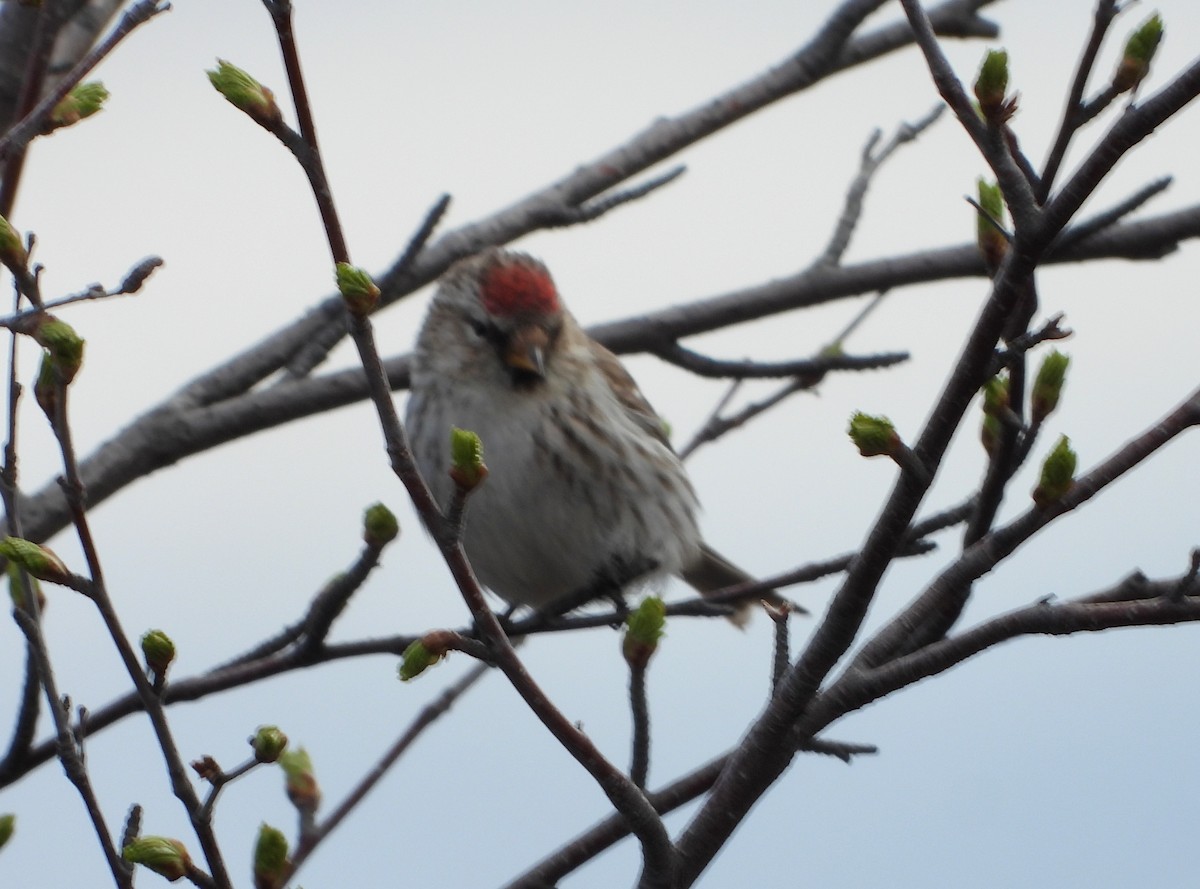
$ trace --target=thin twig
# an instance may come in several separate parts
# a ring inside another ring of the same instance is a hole
[[[231,889],[231,883],[209,818],[204,817],[202,804],[191,783],[182,757],[172,735],[159,695],[148,680],[120,621],[105,584],[98,552],[86,513],[86,491],[80,477],[68,416],[68,387],[60,384],[57,391],[56,414],[52,426],[59,443],[63,462],[64,474],[61,484],[73,517],[78,539],[89,570],[90,595],[125,666],[152,726],[167,767],[173,792],[187,811],[211,872],[212,882],[220,889]]]
[[[379,782],[389,769],[409,748],[421,734],[443,715],[491,669],[488,665],[480,663],[472,666],[463,676],[443,691],[436,699],[425,706],[405,730],[330,814],[298,845],[292,856],[285,882],[291,879],[317,847],[327,838]]]
[[[56,105],[131,32],[157,15],[169,10],[172,6],[165,0],[140,0],[125,12],[121,19],[108,36],[66,73],[29,113],[0,137],[0,157],[4,157],[14,151],[20,151],[38,134],[46,118]]]
[[[629,694],[632,724],[632,750],[629,774],[632,781],[636,786],[644,790],[648,779],[650,740],[650,715],[646,691],[646,681],[647,665],[646,661],[636,660],[630,663],[629,686]]]
[[[1036,193],[1038,204],[1044,204],[1051,191],[1071,140],[1084,121],[1082,113],[1082,97],[1095,64],[1095,60],[1108,29],[1118,10],[1116,0],[1098,0],[1093,17],[1092,29],[1076,70],[1055,140],[1044,164],[1040,183]]]
[[[665,361],[702,377],[711,378],[772,379],[787,377],[823,377],[830,372],[872,370],[887,368],[909,360],[910,354],[906,352],[883,353],[855,356],[838,353],[823,353],[814,358],[780,362],[736,361],[714,359],[673,343],[652,350],[653,354]]]
[[[914,140],[937,120],[944,111],[945,106],[937,105],[926,116],[913,123],[902,123],[885,146],[877,152],[873,151],[881,138],[881,131],[876,129],[869,138],[861,154],[859,171],[847,191],[842,211],[829,242],[813,264],[817,266],[837,266],[845,254],[862,213],[863,202],[873,176],[887,159],[901,146]]]

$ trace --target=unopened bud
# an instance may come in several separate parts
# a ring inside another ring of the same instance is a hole
[[[1149,73],[1151,63],[1156,53],[1163,36],[1163,23],[1160,15],[1156,12],[1131,34],[1127,42],[1123,55],[1113,79],[1112,86],[1117,93],[1129,91],[1137,88]]]
[[[6,844],[14,833],[16,816],[11,813],[0,815],[0,849]]]
[[[10,560],[7,567],[10,594],[14,607],[27,612],[29,608],[26,598],[26,582],[32,590],[37,602],[38,614],[44,614],[46,607],[47,601],[40,582],[37,578],[27,574],[22,578],[22,570],[16,562]]]
[[[59,384],[55,362],[47,349],[43,353],[34,387],[35,400],[46,416],[52,423],[56,421],[59,398]]]
[[[381,292],[370,276],[365,270],[344,262],[337,262],[335,269],[335,280],[347,307],[352,314],[360,317],[370,314],[378,304]]]
[[[250,737],[249,742],[253,748],[256,761],[260,763],[270,763],[278,761],[280,757],[286,749],[288,742],[288,737],[275,725],[266,725],[258,728],[254,736]]]
[[[487,477],[488,471],[483,461],[482,441],[476,433],[455,427],[451,431],[451,467],[449,473],[454,482],[463,490],[470,491],[476,487]]]
[[[175,644],[166,633],[160,630],[149,630],[141,638],[141,647],[147,668],[160,680],[165,679],[166,673],[176,654]]]
[[[370,546],[381,548],[395,539],[399,534],[400,530],[396,516],[382,503],[375,503],[367,508],[364,513],[363,528],[363,539]]]
[[[150,256],[140,262],[131,269],[121,283],[119,292],[123,294],[133,294],[139,292],[145,282],[164,262],[160,257]]]
[[[48,313],[40,318],[30,332],[33,339],[46,349],[58,378],[63,384],[68,384],[74,379],[82,364],[85,340],[77,334],[72,326]]]
[[[109,96],[108,91],[99,80],[78,84],[53,109],[47,123],[47,131],[75,124],[99,111]]]
[[[253,871],[255,889],[282,889],[289,866],[287,840],[282,832],[263,822],[260,826],[254,850]]]
[[[445,649],[429,646],[425,639],[418,639],[411,643],[404,651],[401,662],[398,668],[398,675],[401,681],[410,681],[445,657],[447,653]]]
[[[1039,482],[1031,495],[1039,508],[1045,508],[1057,502],[1070,491],[1074,484],[1074,475],[1077,463],[1077,456],[1070,446],[1068,437],[1063,434],[1057,444],[1044,461]]]
[[[55,583],[62,583],[70,578],[70,573],[63,561],[47,548],[28,540],[12,537],[5,537],[0,542],[0,556],[14,562],[36,578]]]
[[[1000,418],[1010,407],[1009,382],[1007,376],[997,375],[988,380],[982,388],[983,402],[982,406],[984,414]]]
[[[1008,120],[1016,110],[1016,101],[1006,96],[1009,80],[1008,58],[1006,50],[989,50],[982,64],[974,86],[974,91],[979,103],[980,110],[986,121],[993,123],[1002,123]]]
[[[11,269],[16,270],[24,268],[28,258],[25,246],[19,232],[4,217],[0,216],[0,262]]]
[[[864,457],[869,457],[893,454],[902,444],[890,420],[885,417],[868,415],[862,412],[856,412],[851,418],[848,429],[848,435]]]
[[[986,214],[976,211],[977,243],[989,273],[994,274],[1008,250],[1008,242],[1003,232],[996,227],[1004,221],[1004,203],[1001,190],[998,185],[979,177],[978,182],[978,203]]]
[[[218,59],[218,68],[206,72],[212,84],[229,102],[266,128],[271,129],[282,120],[282,114],[275,101],[272,91],[263,86],[246,72],[224,60]]]
[[[321,799],[320,789],[314,772],[310,756],[304,748],[284,751],[277,760],[285,774],[285,789],[290,800],[299,812],[310,814],[316,811]]]
[[[145,836],[136,839],[124,847],[122,854],[123,859],[132,864],[139,864],[173,882],[185,876],[192,867],[190,857],[184,845],[178,840],[156,836]]]
[[[1058,406],[1065,381],[1065,375],[1070,361],[1069,356],[1053,349],[1044,359],[1033,384],[1031,395],[1031,418],[1033,422],[1040,423]]]
[[[662,599],[652,596],[642,601],[638,608],[627,616],[626,629],[622,644],[622,653],[630,667],[645,668],[657,648],[659,641],[664,634],[666,611],[666,606]]]

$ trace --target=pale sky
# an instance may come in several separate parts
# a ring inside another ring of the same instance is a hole
[[[829,738],[880,745],[881,753],[852,764],[800,756],[708,870],[700,886],[929,887],[1185,885],[1194,880],[1192,845],[1200,779],[1189,755],[1200,739],[1193,686],[1200,665],[1199,630],[1186,626],[1012,642],[832,726]],[[116,281],[142,256],[159,253],[167,263],[140,297],[74,308],[63,315],[88,339],[88,359],[71,395],[77,440],[85,453],[197,373],[282,325],[331,292],[330,258],[306,184],[289,154],[213,92],[203,72],[225,57],[285,96],[270,18],[253,0],[176,0],[174,8],[133,35],[98,72],[113,95],[102,115],[34,144],[13,223],[36,232],[48,295]],[[604,3],[299,3],[296,26],[328,168],[355,261],[373,271],[390,264],[440,193],[453,194],[449,229],[502,208],[626,140],[659,116],[683,113],[801,47],[834,3]],[[179,677],[202,671],[296,619],[315,590],[356,557],[361,509],[379,499],[395,508],[406,531],[333,632],[338,640],[461,625],[467,612],[388,468],[372,411],[360,405],[207,452],[132,486],[96,509],[93,519],[109,585],[130,635],[160,626],[177,641]],[[790,99],[681,154],[690,172],[660,193],[585,227],[534,235],[517,244],[547,261],[567,302],[584,323],[607,321],[796,273],[824,248],[869,131],[921,118],[939,99],[912,48]],[[913,361],[893,371],[839,376],[690,460],[709,542],[760,575],[856,549],[892,485],[894,465],[860,459],[844,433],[854,409],[890,415],[903,437],[915,438],[988,290],[975,279],[897,290],[847,344],[848,352],[910,350]],[[610,811],[596,786],[494,675],[429,732],[299,874],[302,886],[498,886]],[[1197,246],[1189,245],[1160,265],[1117,262],[1048,269],[1039,276],[1042,315],[1065,312],[1072,375],[1038,452],[1068,433],[1086,470],[1169,411],[1197,385]],[[469,665],[459,655],[414,683],[399,684],[392,657],[326,666],[169,711],[184,756],[239,763],[255,726],[274,721],[311,753],[330,809],[425,704]],[[1062,519],[979,585],[968,623],[1049,596],[1083,596],[1140,569],[1152,577],[1179,574],[1197,540],[1196,437],[1184,436],[1077,514]],[[767,696],[772,628],[760,617],[742,634],[719,622],[675,620],[649,674],[653,727],[651,785],[666,782],[732,746]],[[949,114],[878,173],[846,263],[962,243],[974,236],[973,214],[962,198],[986,168]],[[971,79],[987,46],[1007,46],[1022,108],[1013,125],[1034,161],[1045,157],[1094,3],[1007,0],[984,11],[1003,26],[1000,41],[946,44],[961,77]],[[17,836],[0,854],[0,886],[105,886],[108,875],[76,794],[53,763],[0,795],[0,811],[18,813]],[[620,766],[629,763],[626,675],[616,634],[605,630],[532,640],[521,653],[553,699]],[[88,763],[112,826],[135,800],[145,806],[144,832],[180,837],[200,856],[143,717],[134,717],[88,740]],[[129,685],[88,602],[53,589],[45,624],[62,689],[94,710]],[[1164,173],[1176,180],[1141,216],[1197,203],[1200,114],[1193,106],[1122,161],[1088,210],[1104,209]],[[854,299],[688,341],[716,357],[804,358],[832,338],[863,304]],[[217,828],[238,885],[250,886],[249,851],[261,820],[295,833],[278,772],[264,768],[224,791]],[[1190,0],[1161,0],[1123,15],[1098,67],[1106,78],[1126,33],[1157,7],[1168,34],[1145,90],[1161,87],[1200,47],[1200,21]],[[724,390],[645,357],[628,365],[684,442]],[[960,534],[948,532],[934,555],[893,566],[869,618],[875,627],[918,592],[955,553]],[[923,513],[962,499],[985,468],[974,414],[963,427]],[[39,413],[23,416],[22,469],[29,490],[60,471]],[[562,883],[568,888],[632,885],[638,850],[628,842]],[[408,351],[427,302],[427,290],[378,319],[385,355]],[[12,714],[25,653],[15,624],[0,625],[0,714]],[[834,584],[792,590],[819,618]],[[1015,481],[1003,517],[1023,511],[1032,473]],[[50,544],[77,569],[78,546],[64,533]],[[356,361],[343,345],[331,366]],[[814,621],[795,624],[800,643]]]

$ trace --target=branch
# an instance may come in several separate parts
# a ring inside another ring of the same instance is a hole
[[[0,158],[6,157],[12,153],[23,150],[38,133],[53,108],[132,31],[157,15],[170,9],[170,3],[165,0],[140,0],[124,14],[111,33],[56,83],[55,87],[46,94],[29,113],[25,114],[20,121],[0,137]]]
[[[304,838],[294,851],[286,876],[281,880],[281,886],[291,879],[315,850],[341,823],[378,783],[395,762],[407,751],[420,735],[443,715],[491,669],[487,664],[475,664],[465,675],[449,686],[434,700],[425,706],[405,730],[335,809]]]
[[[1097,0],[1092,29],[1077,67],[1059,128],[1052,147],[1043,166],[1043,171],[1036,195],[1039,204],[1044,204],[1052,189],[1056,177],[1072,138],[1085,121],[1082,112],[1083,95],[1105,35],[1118,10],[1116,0]]]

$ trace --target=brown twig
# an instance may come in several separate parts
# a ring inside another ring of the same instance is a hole
[[[1083,95],[1095,64],[1096,58],[1108,28],[1118,12],[1116,0],[1098,0],[1094,13],[1092,29],[1075,72],[1070,91],[1053,145],[1044,164],[1040,183],[1036,193],[1038,204],[1044,204],[1049,196],[1071,140],[1080,127],[1086,122],[1082,105]]]
[[[140,0],[127,10],[109,35],[62,77],[21,120],[0,137],[0,157],[6,157],[15,152],[22,151],[32,138],[38,134],[46,118],[56,105],[131,32],[157,15],[171,9],[170,3],[163,0]]]
[[[123,662],[152,726],[167,767],[172,790],[187,812],[208,864],[214,885],[222,889],[232,888],[211,823],[191,783],[182,757],[174,740],[158,693],[150,683],[122,626],[106,587],[98,553],[86,512],[86,490],[81,480],[68,417],[67,407],[69,387],[59,384],[56,402],[56,414],[52,426],[62,454],[64,473],[61,483],[89,572],[90,595]]]
[[[489,665],[480,663],[471,667],[466,674],[444,690],[436,699],[425,706],[405,730],[330,814],[298,845],[292,856],[285,881],[290,880],[320,844],[328,837],[379,782],[390,768],[433,723],[448,712],[457,700],[489,672]]]

